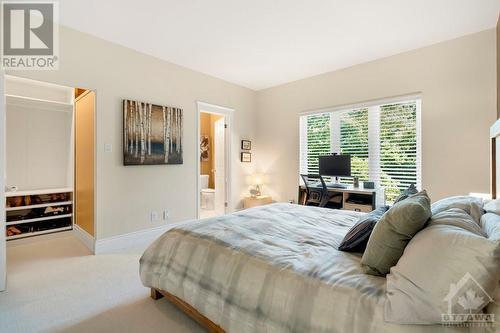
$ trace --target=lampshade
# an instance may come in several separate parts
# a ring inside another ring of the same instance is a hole
[[[262,178],[264,178],[262,174],[254,174],[252,177],[252,183],[255,185],[263,185],[264,179]]]

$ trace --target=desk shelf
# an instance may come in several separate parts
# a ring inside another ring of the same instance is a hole
[[[363,212],[369,212],[377,208],[385,205],[385,192],[383,187],[379,187],[374,189],[366,189],[362,187],[354,187],[350,184],[345,188],[336,188],[332,187],[327,190],[331,192],[342,194],[342,201],[339,206],[339,209]],[[298,192],[298,202],[303,205],[306,201],[306,190],[305,186],[301,185]]]

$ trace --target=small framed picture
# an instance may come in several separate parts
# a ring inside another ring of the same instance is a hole
[[[251,153],[249,152],[241,152],[241,162],[251,162]]]
[[[251,150],[251,141],[249,140],[241,140],[241,149],[244,150]]]

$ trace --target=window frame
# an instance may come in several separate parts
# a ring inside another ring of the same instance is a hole
[[[332,153],[336,152],[337,148],[333,145],[335,140],[340,140],[340,133],[333,133],[332,120],[341,113],[361,109],[368,109],[368,175],[369,179],[375,181],[377,186],[381,186],[381,153],[380,130],[381,126],[380,121],[381,107],[387,105],[394,104],[415,103],[416,107],[416,173],[416,185],[419,190],[422,185],[422,135],[421,128],[422,98],[421,94],[412,94],[397,97],[374,100],[368,102],[344,105],[307,111],[299,113],[299,167],[300,173],[307,173],[308,169],[308,164],[303,162],[307,160],[308,152],[302,148],[307,146],[307,116],[330,113],[330,148]],[[339,145],[338,149],[342,149]]]

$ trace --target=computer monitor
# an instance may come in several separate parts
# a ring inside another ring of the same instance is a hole
[[[334,154],[336,155],[331,155],[319,156],[319,174],[323,176],[346,177],[351,177],[351,156],[348,154],[344,154],[340,155]]]

